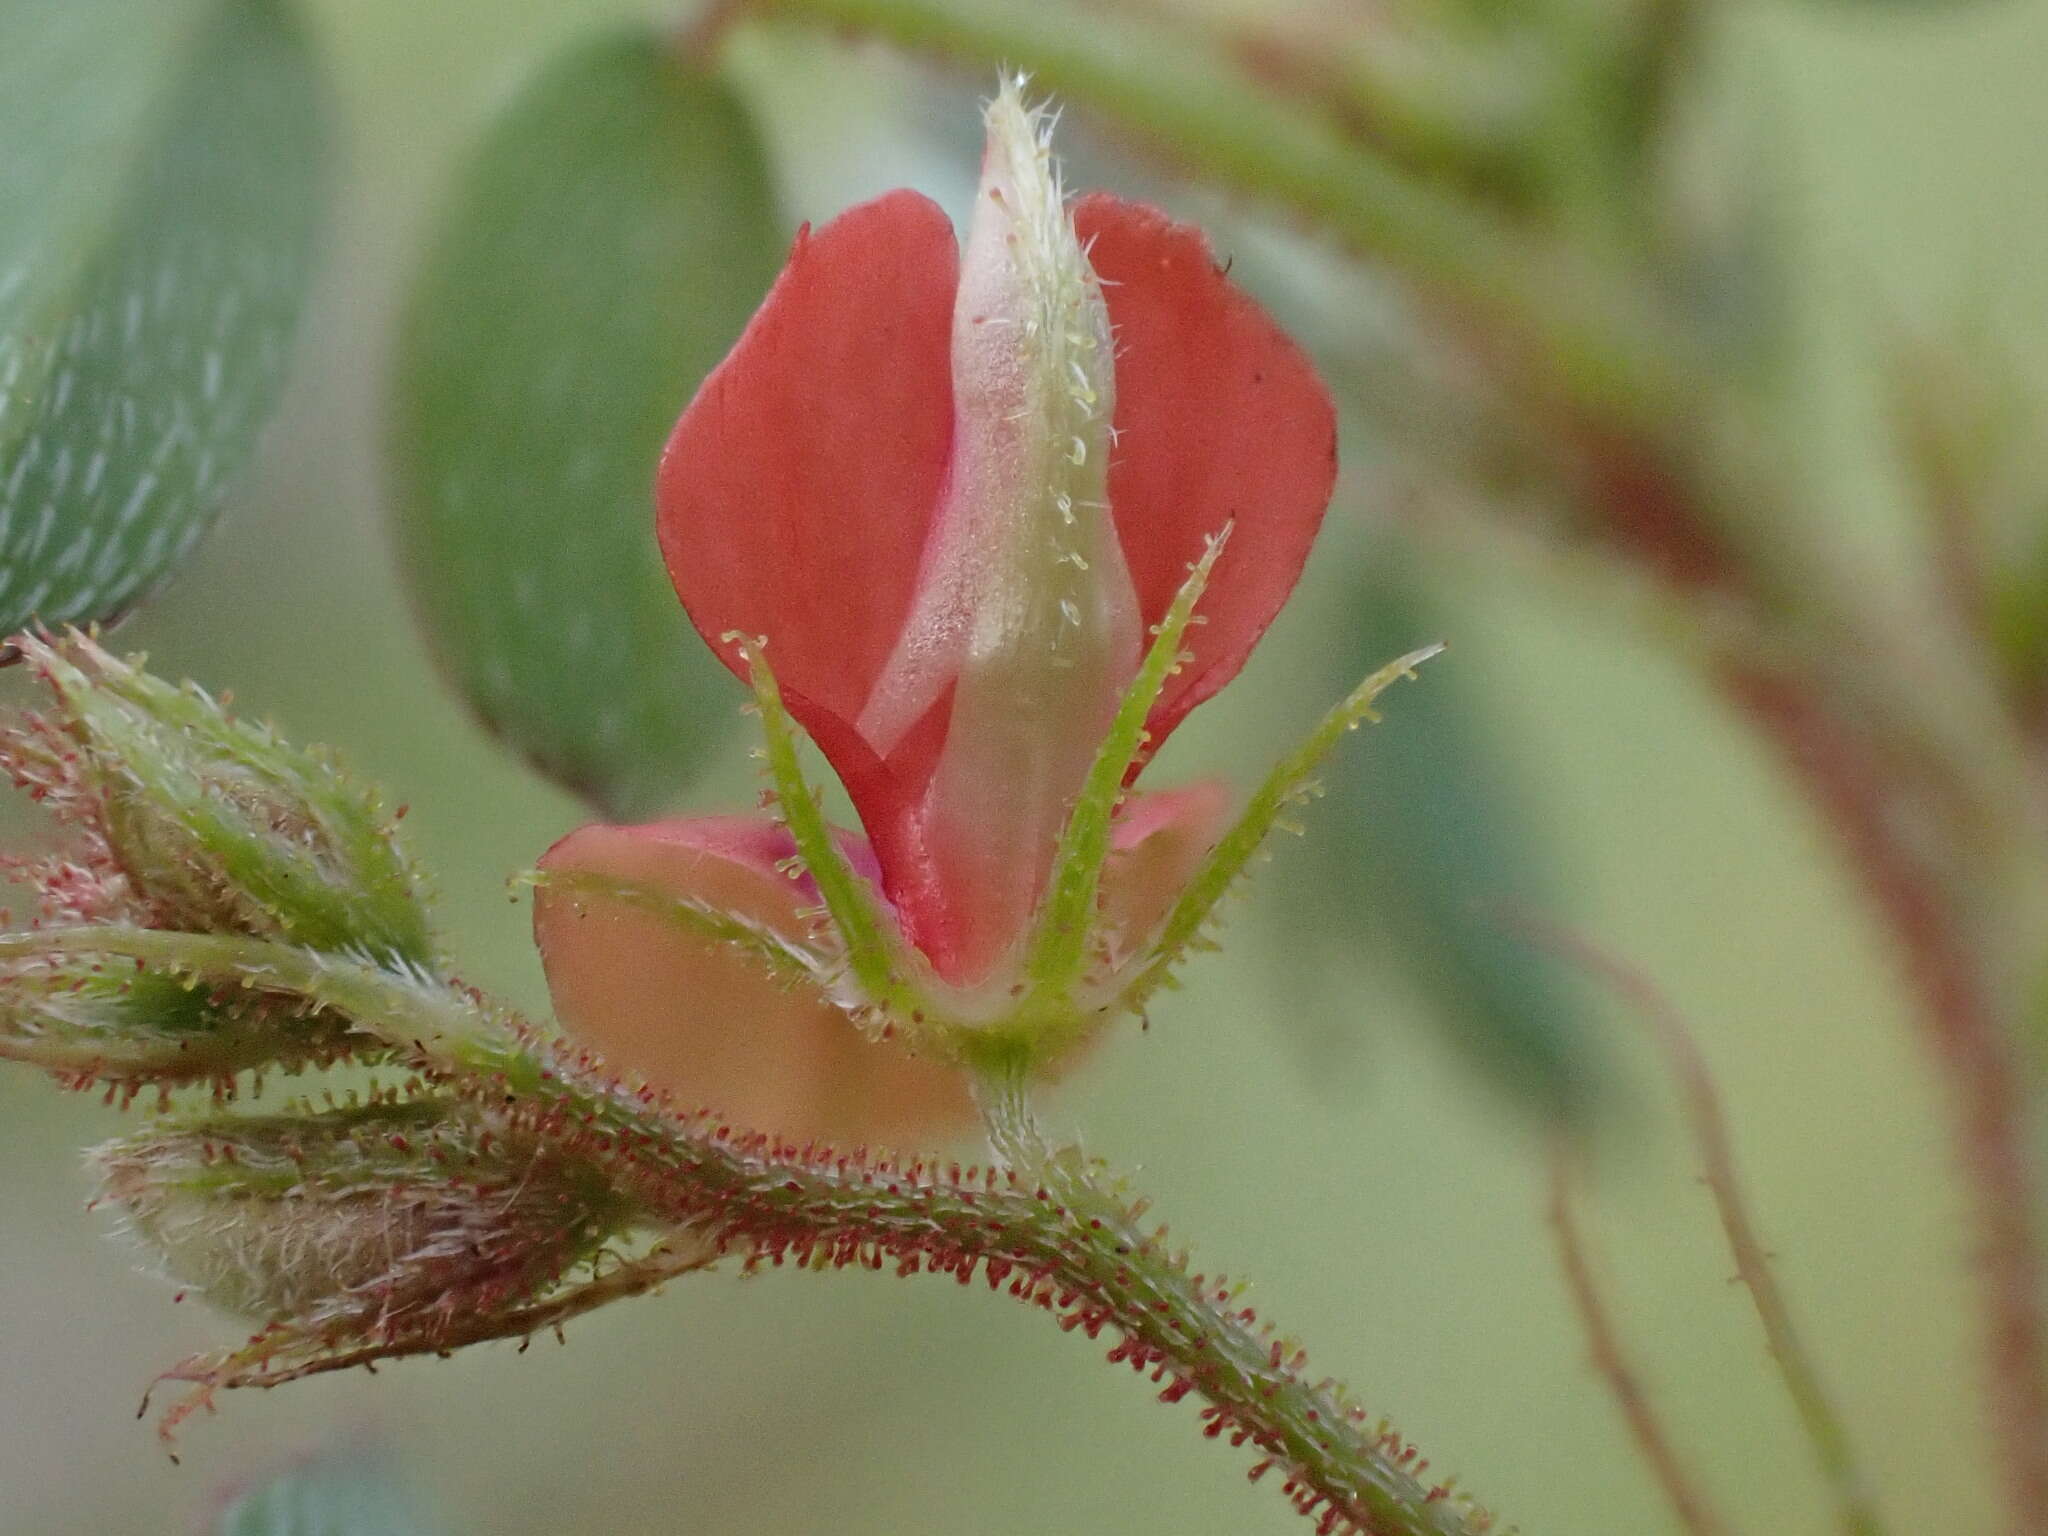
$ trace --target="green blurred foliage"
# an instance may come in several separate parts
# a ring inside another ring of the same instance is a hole
[[[1576,1123],[1604,1108],[1588,997],[1516,925],[1556,908],[1562,883],[1547,867],[1554,852],[1526,825],[1510,754],[1477,717],[1461,649],[1455,647],[1423,668],[1416,685],[1382,701],[1383,724],[1339,754],[1324,774],[1324,801],[1314,809],[1282,917],[1293,965],[1393,971],[1412,985],[1448,1038],[1481,1073],[1523,1106]],[[1349,626],[1336,637],[1320,681],[1331,696],[1385,660],[1446,635],[1448,621],[1424,587],[1406,539],[1375,539],[1353,573],[1354,610]],[[1331,1019],[1304,1021],[1298,1010],[1284,1010],[1284,1022],[1319,1026],[1306,1043],[1313,1056],[1328,1054]]]
[[[320,200],[321,127],[314,69],[298,24],[278,0],[172,0],[140,7],[119,0],[27,1],[0,10],[0,464],[0,633],[37,619],[53,624],[119,616],[160,579],[206,529],[276,400],[307,279]]]
[[[656,550],[651,501],[653,467],[669,428],[705,373],[725,354],[775,274],[784,248],[769,169],[747,110],[723,82],[690,67],[650,27],[603,34],[555,59],[508,104],[455,180],[406,314],[391,413],[399,548],[416,607],[442,664],[484,721],[550,777],[617,819],[641,819],[673,804],[737,719],[732,680],[690,630]]]
[[[1456,663],[1547,845],[1568,853],[1567,914],[1663,979],[1691,1010],[1722,1080],[1764,1229],[1902,1530],[1991,1530],[1968,1351],[1961,1227],[1929,1082],[1899,1020],[1890,971],[1820,837],[1763,759],[1683,676],[1586,603],[1531,589],[1526,569],[1476,561],[1433,573]],[[1021,1310],[947,1285],[789,1275],[746,1286],[711,1278],[589,1320],[562,1351],[498,1349],[224,1403],[187,1431],[186,1464],[227,1475],[376,1418],[464,1527],[502,1532],[1233,1532],[1288,1528],[1284,1509],[1143,1390]],[[1331,968],[1323,1008],[1373,1039],[1373,1076],[1303,1074],[1282,1030],[1261,925],[1242,922],[1143,1034],[1114,1039],[1049,1111],[1142,1178],[1203,1261],[1259,1277],[1261,1305],[1526,1531],[1631,1536],[1664,1528],[1662,1511],[1591,1375],[1549,1261],[1528,1138],[1421,1029],[1387,1028],[1415,1005],[1375,967]],[[404,292],[495,95],[599,21],[642,9],[598,0],[317,0],[309,6],[350,134],[348,173],[303,356],[273,439],[236,498],[231,530],[125,636],[310,740],[331,740],[413,807],[408,824],[441,880],[451,943],[475,978],[538,996],[523,924],[501,884],[581,814],[478,734],[438,686],[390,566],[379,443]],[[1737,122],[1764,96],[1784,112],[1775,150],[1798,226],[1790,275],[1799,386],[1788,402],[1830,469],[1815,512],[1857,554],[1904,558],[1852,327],[1873,305],[1942,313],[1964,272],[2006,294],[2007,334],[2027,358],[2048,347],[2047,214],[2020,190],[2048,176],[2048,111],[2033,64],[2048,51],[2048,5],[2029,0],[1890,31],[1847,7],[1747,7],[1730,20],[1709,94]],[[0,1299],[12,1346],[0,1475],[14,1529],[38,1533],[181,1529],[198,1497],[128,1416],[151,1368],[235,1337],[238,1324],[182,1308],[82,1219],[75,1145],[118,1128],[95,1104],[1,1075]],[[1750,1529],[1821,1529],[1823,1509],[1673,1128],[1644,1118],[1609,1133],[1598,1231],[1650,1380],[1724,1505]],[[843,153],[845,197],[934,175],[920,76],[874,54],[750,39],[749,72],[776,79],[770,138]],[[1356,566],[1326,552],[1246,677],[1178,735],[1156,772],[1253,774],[1315,716],[1330,658],[1355,644]],[[703,807],[739,805],[754,783],[737,759],[719,758],[692,796]],[[1354,511],[1377,469],[1346,437]],[[1405,691],[1354,753],[1401,729]],[[1287,850],[1263,878],[1293,880],[1303,851]],[[1649,1069],[1618,1039],[1623,1081]]]
[[[440,1528],[425,1517],[386,1456],[361,1450],[330,1454],[284,1471],[228,1497],[205,1536],[436,1536]]]

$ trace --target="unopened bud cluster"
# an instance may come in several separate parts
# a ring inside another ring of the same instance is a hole
[[[226,989],[201,984],[174,964],[146,965],[117,950],[94,950],[94,930],[246,935],[391,965],[429,967],[433,951],[416,875],[377,796],[349,782],[323,755],[288,746],[263,727],[239,720],[199,689],[172,687],[77,633],[58,639],[22,638],[18,644],[53,696],[50,712],[26,717],[0,737],[0,766],[67,825],[71,841],[55,856],[14,863],[13,874],[36,893],[37,929],[9,936],[0,964],[0,1053],[40,1065],[76,1083],[100,1081],[122,1091],[206,1081],[228,1084],[238,1072],[275,1066],[290,1070],[380,1049],[332,1010],[256,986]]]
[[[195,685],[172,686],[75,633],[59,640],[22,639],[16,643],[53,693],[54,710],[10,732],[0,757],[17,781],[84,832],[110,893],[105,914],[184,931],[241,933],[385,961],[430,962],[431,943],[417,875],[378,796],[346,779],[323,753],[292,747],[264,726],[239,719]]]
[[[624,1214],[601,1173],[470,1106],[434,1099],[374,1101],[315,1114],[217,1117],[189,1124],[152,1127],[94,1152],[104,1200],[117,1208],[131,1231],[159,1254],[171,1275],[231,1312],[303,1328],[425,1332],[468,1309],[486,1309],[542,1291],[613,1235]]]
[[[174,687],[76,634],[17,641],[54,703],[0,736],[0,765],[72,834],[61,853],[12,866],[37,897],[34,926],[0,936],[0,1053],[121,1099],[201,1084],[223,1101],[263,1074],[391,1060],[411,1042],[374,1009],[379,985],[462,1014],[470,997],[439,977],[418,877],[378,796],[348,780],[323,753],[294,748],[192,686]],[[410,1077],[403,1088],[261,1116],[210,1110],[202,1119],[167,1117],[94,1153],[105,1202],[180,1282],[234,1313],[333,1339],[432,1341],[458,1318],[541,1294],[627,1224],[607,1179],[586,1159],[548,1147],[510,1114],[440,1092],[430,1078]],[[339,974],[355,978],[356,990],[321,984]]]

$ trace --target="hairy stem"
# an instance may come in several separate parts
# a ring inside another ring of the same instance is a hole
[[[1016,1170],[1035,1171],[1050,1161],[1050,1154],[1029,1100],[1028,1063],[1013,1053],[978,1065],[973,1078],[974,1099],[982,1116],[992,1154],[1001,1166]]]
[[[0,936],[0,954],[48,950],[122,956],[199,982],[283,994],[343,1011],[403,1054],[415,1070],[603,1168],[646,1219],[762,1266],[864,1267],[976,1277],[1056,1316],[1065,1330],[1118,1335],[1108,1358],[1150,1376],[1166,1403],[1200,1395],[1203,1433],[1256,1453],[1253,1477],[1279,1476],[1285,1495],[1326,1536],[1482,1536],[1494,1523],[1448,1480],[1430,1481],[1427,1461],[1385,1421],[1368,1416],[1333,1379],[1309,1377],[1305,1353],[1242,1303],[1242,1286],[1189,1271],[1185,1252],[1169,1249],[1165,1228],[1144,1226],[1145,1205],[1075,1149],[1044,1150],[1016,1085],[998,1081],[989,1102],[1004,1167],[978,1170],[847,1153],[736,1130],[709,1116],[677,1117],[653,1094],[618,1082],[596,1061],[544,1037],[510,1013],[432,978],[246,937],[184,934],[107,925]],[[301,1375],[317,1356],[360,1352],[362,1341],[300,1340],[273,1330],[209,1369],[184,1370],[206,1388],[266,1384],[264,1362],[284,1354]]]

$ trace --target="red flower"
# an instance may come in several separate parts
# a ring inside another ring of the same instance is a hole
[[[1295,583],[1333,486],[1336,426],[1327,394],[1301,350],[1219,268],[1201,234],[1143,205],[1096,193],[1066,208],[1049,173],[1040,126],[1008,89],[990,111],[990,149],[965,254],[940,208],[915,192],[895,191],[802,235],[759,313],[681,418],[659,468],[657,531],[676,588],[700,633],[744,676],[734,636],[763,637],[786,704],[845,784],[870,844],[857,855],[908,940],[952,987],[1002,986],[1042,891],[1063,821],[1146,642],[1210,538],[1231,529],[1184,647],[1193,659],[1168,681],[1149,716],[1148,756],[1188,712],[1233,677]],[[749,899],[787,914],[810,900],[771,868],[788,841],[768,829],[728,838],[723,821],[580,832],[550,853],[546,867],[626,872],[671,891],[752,871]],[[1152,921],[1214,834],[1221,801],[1207,795],[1135,798],[1119,817],[1117,866],[1166,833],[1176,855],[1148,860],[1165,894],[1126,902],[1110,869],[1103,904]],[[537,918],[552,985],[569,1025],[605,1048],[609,1027],[567,973],[585,968],[545,891]],[[745,1015],[712,1022],[712,1032],[748,1030]]]

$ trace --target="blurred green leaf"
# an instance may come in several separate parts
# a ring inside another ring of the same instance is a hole
[[[0,6],[0,391],[0,630],[118,616],[169,570],[204,530],[278,396],[310,263],[319,200],[320,116],[310,55],[293,16],[276,0],[66,0]]]
[[[1546,1115],[1581,1116],[1598,1084],[1585,1018],[1556,962],[1514,933],[1514,914],[1544,909],[1552,885],[1539,867],[1534,837],[1522,823],[1510,776],[1458,682],[1456,643],[1382,725],[1338,755],[1325,776],[1328,794],[1312,824],[1295,893],[1316,919],[1303,927],[1328,933],[1333,912],[1348,918],[1337,938],[1349,950],[1361,944],[1405,973],[1452,1042],[1475,1064],[1516,1096]],[[1333,692],[1415,645],[1444,638],[1444,629],[1404,551],[1383,537],[1370,550],[1356,592],[1355,618],[1327,685]]]
[[[419,1511],[385,1458],[361,1451],[319,1459],[258,1484],[230,1498],[209,1528],[212,1536],[437,1536],[440,1529]]]
[[[691,632],[658,556],[650,491],[660,446],[696,386],[730,347],[775,276],[784,248],[766,156],[746,111],[725,84],[701,73],[650,28],[586,41],[552,63],[513,100],[467,166],[413,296],[401,354],[393,437],[400,484],[398,539],[418,608],[447,672],[484,720],[548,774],[615,816],[641,816],[665,807],[735,719],[739,697],[729,677]]]

